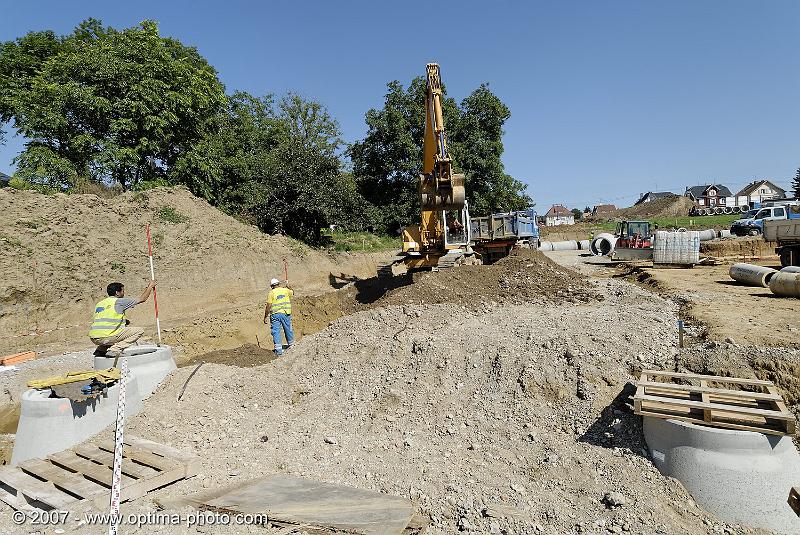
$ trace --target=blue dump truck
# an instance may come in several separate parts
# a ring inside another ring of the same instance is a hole
[[[780,221],[790,219],[794,219],[800,217],[796,212],[798,206],[800,202],[796,201],[767,202],[763,207],[753,209],[746,212],[737,220],[733,222],[730,229],[732,234],[739,236],[757,236],[764,234],[764,223],[767,221]]]
[[[508,255],[514,247],[521,247],[534,248],[538,245],[539,231],[536,221],[536,212],[530,208],[529,210],[493,214],[490,216],[470,218],[470,226],[473,250],[480,255],[484,264],[490,264]]]

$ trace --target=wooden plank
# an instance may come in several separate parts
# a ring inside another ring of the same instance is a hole
[[[675,378],[694,379],[704,379],[709,381],[736,384],[752,385],[769,386],[774,384],[770,381],[761,380],[755,379],[750,379],[727,377],[719,376],[677,372],[671,372],[652,370],[643,370],[641,373],[654,376]]]
[[[123,456],[161,471],[169,471],[183,467],[182,463],[176,460],[168,458],[130,446],[123,449]],[[114,452],[114,443],[111,439],[99,443],[100,448],[112,453]]]
[[[712,426],[740,430],[749,431],[782,436],[786,434],[784,430],[764,426],[764,427],[744,425],[726,422],[715,421]],[[642,416],[654,417],[664,419],[671,419],[684,421],[696,424],[704,424],[703,419],[676,415],[671,415],[660,413],[654,413],[646,410],[636,413]]]
[[[779,396],[779,400],[772,403],[774,409],[782,411],[788,412],[788,410],[779,392],[775,386],[768,386],[767,389],[769,393],[774,394]],[[790,435],[794,435],[796,430],[796,420],[793,420],[786,423],[786,432]]]
[[[688,385],[651,381],[644,381],[636,382],[637,386],[650,387],[660,390],[680,391],[702,393],[710,393],[733,398],[741,398],[745,399],[749,398],[757,400],[778,400],[782,399],[779,393],[767,392],[769,393],[757,392],[751,392],[739,390],[724,389],[712,387],[707,387],[707,380],[701,380],[701,386]]]
[[[26,352],[18,353],[4,356],[0,358],[0,365],[8,366],[29,360],[35,358],[36,354],[34,351],[28,351]]]
[[[790,413],[766,409],[759,409],[714,403],[706,403],[698,401],[675,399],[670,399],[657,396],[645,395],[641,397],[642,401],[648,401],[671,405],[694,407],[700,409],[714,409],[723,410],[729,412],[768,417],[780,420],[793,420],[794,416]]]
[[[789,494],[788,503],[794,512],[800,517],[800,490],[796,487],[791,487]]]
[[[23,495],[17,496],[8,492],[0,487],[0,500],[13,508],[13,509],[26,512],[31,512],[36,513],[42,510],[32,506],[25,500]]]
[[[71,448],[77,455],[102,464],[112,470],[114,459],[114,454],[100,449],[94,446],[84,445],[80,445]],[[123,458],[122,467],[122,473],[137,479],[149,477],[157,474],[160,472],[148,466],[135,463],[132,459]]]
[[[760,400],[750,399],[743,397],[729,397],[725,395],[712,394],[708,394],[710,403],[711,402],[747,407],[758,408],[770,408],[768,404],[767,400]],[[675,390],[670,390],[657,387],[646,387],[646,394],[650,395],[654,395],[668,399],[696,399],[698,393]]]
[[[36,500],[56,509],[65,509],[70,505],[78,501],[75,497],[61,491],[51,484],[44,482],[15,468],[5,466],[0,469],[0,481],[6,485],[16,490],[19,497],[20,492],[31,499]]]
[[[62,466],[80,474],[89,479],[110,488],[112,481],[112,470],[104,465],[97,464],[78,456],[74,452],[68,451],[64,451],[50,455],[47,459],[56,464]],[[122,473],[122,483],[136,481],[136,480]]]
[[[121,502],[134,500],[143,496],[149,492],[184,478],[185,467],[181,466],[173,470],[160,472],[156,475],[138,480],[129,480],[123,483],[121,489]],[[92,505],[101,508],[108,506],[108,496],[103,497],[97,497],[92,500]]]
[[[713,417],[711,409],[703,409],[703,418],[705,422],[712,422]],[[701,401],[704,403],[711,404],[710,396],[709,396],[708,392],[701,392]],[[707,388],[707,381],[701,379],[700,383],[700,387]]]
[[[106,488],[77,474],[56,466],[40,459],[31,459],[19,465],[19,468],[40,478],[47,480],[52,483],[58,488],[81,499],[107,492]]]
[[[634,398],[634,410],[637,411],[641,410],[641,401],[640,397],[645,395],[645,385],[649,382],[647,374],[643,372],[640,376],[640,380],[637,384],[637,389]]]
[[[200,460],[196,455],[189,454],[175,448],[145,439],[134,436],[125,436],[124,443],[126,445],[135,447],[141,450],[148,451],[166,457],[185,462],[190,462]]]
[[[677,415],[691,417],[703,422],[703,410],[691,407],[675,406],[666,406],[660,403],[645,402],[642,403],[642,410],[668,415]],[[723,410],[714,410],[715,421],[733,420],[739,422],[749,425],[761,426],[769,424],[770,420],[761,416],[747,415],[727,412]],[[776,421],[772,421],[777,428],[783,426]]]

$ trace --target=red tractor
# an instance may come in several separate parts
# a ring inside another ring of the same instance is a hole
[[[618,224],[617,229],[615,234],[617,239],[614,249],[611,254],[612,260],[647,260],[653,258],[653,238],[649,222],[645,221],[623,221]]]

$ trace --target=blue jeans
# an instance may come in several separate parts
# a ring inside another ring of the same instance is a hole
[[[275,353],[279,356],[283,354],[283,345],[281,339],[281,330],[285,334],[287,345],[291,346],[294,341],[294,335],[291,324],[291,315],[282,313],[270,314],[271,333],[274,341]]]

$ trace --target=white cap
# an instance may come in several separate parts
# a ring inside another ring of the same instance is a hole
[[[277,278],[272,278],[270,282],[271,287],[272,286],[275,286],[281,283],[280,282]]]

